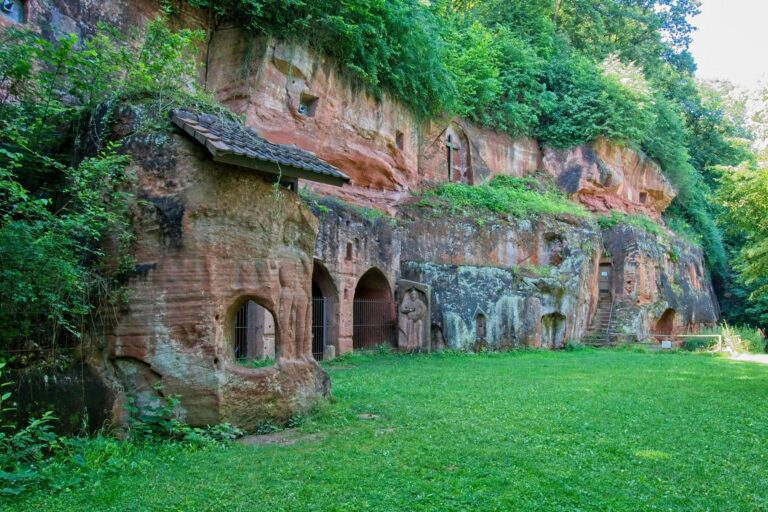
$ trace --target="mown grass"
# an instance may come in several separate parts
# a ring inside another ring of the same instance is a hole
[[[587,218],[591,215],[581,205],[569,200],[553,186],[546,186],[546,179],[520,178],[498,175],[488,182],[470,186],[458,183],[445,183],[422,193],[421,206],[429,206],[439,209],[459,210],[469,213],[484,211],[512,216],[518,218],[529,218],[540,214],[559,215],[568,215]]]
[[[133,510],[374,511],[559,510],[765,510],[768,506],[768,443],[764,442],[768,415],[768,367],[693,354],[645,354],[628,352],[583,350],[574,352],[524,352],[503,354],[408,356],[356,356],[326,366],[332,377],[335,403],[323,408],[300,428],[316,435],[291,446],[229,446],[187,451],[167,447],[131,453],[119,473],[93,479],[67,492],[33,494],[7,505],[7,510]]]

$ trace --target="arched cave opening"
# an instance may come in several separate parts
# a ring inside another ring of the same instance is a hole
[[[312,353],[314,358],[319,361],[325,357],[326,347],[330,345],[336,345],[338,308],[338,293],[332,277],[327,269],[322,263],[315,261],[313,269],[312,282]]]
[[[383,273],[378,268],[372,268],[361,277],[356,287],[353,302],[353,346],[354,350],[373,348],[381,344],[394,345],[395,341],[395,311],[394,302],[389,282]]]
[[[549,348],[559,348],[563,346],[565,333],[565,316],[559,313],[555,312],[543,316],[541,320],[541,346]]]
[[[231,321],[231,344],[235,360],[241,364],[249,365],[255,362],[269,362],[275,360],[279,352],[276,344],[277,325],[271,311],[258,303],[252,298],[243,298],[235,306]]]
[[[671,308],[667,308],[657,322],[655,328],[655,333],[653,334],[669,335],[673,334],[676,311]]]

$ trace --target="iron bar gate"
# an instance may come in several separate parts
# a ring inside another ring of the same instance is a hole
[[[353,350],[374,348],[382,344],[394,345],[395,339],[395,324],[393,318],[393,303],[388,300],[364,299],[355,299],[353,303]]]
[[[313,296],[312,301],[312,353],[315,360],[319,361],[324,358],[325,348],[328,344],[333,342],[333,338],[335,334],[334,313],[336,306],[335,302],[324,297]]]
[[[247,345],[248,323],[247,319],[248,307],[248,300],[237,310],[236,315],[234,329],[234,351],[235,359],[239,360],[247,358]]]

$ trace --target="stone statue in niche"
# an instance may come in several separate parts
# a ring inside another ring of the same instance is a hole
[[[431,314],[430,310],[429,287],[418,283],[412,283],[408,281],[401,281],[399,286],[401,299],[398,309],[398,349],[412,351],[421,350],[429,350],[431,344],[430,336]]]

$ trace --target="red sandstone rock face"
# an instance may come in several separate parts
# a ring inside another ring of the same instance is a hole
[[[631,149],[601,139],[590,145],[584,145],[568,150],[545,149],[543,160],[545,170],[553,175],[558,185],[561,189],[593,211],[598,212],[617,210],[629,213],[642,213],[658,219],[674,198],[676,193],[655,162],[640,155]]]
[[[245,112],[247,123],[271,142],[296,145],[312,152],[322,159],[337,167],[350,177],[358,189],[398,191],[413,188],[417,181],[417,125],[405,108],[385,97],[379,102],[345,82],[333,68],[332,63],[301,48],[274,41],[249,43],[237,29],[216,32],[212,40],[208,84],[210,89],[217,91],[219,99],[236,112]],[[250,76],[244,76],[244,67],[252,70]],[[246,57],[255,53],[252,61]]]
[[[631,150],[603,140],[568,150],[540,149],[534,139],[512,137],[474,126],[462,119],[437,119],[421,124],[402,106],[387,96],[377,100],[354,88],[339,76],[331,61],[303,48],[272,40],[249,42],[235,29],[217,31],[213,36],[209,59],[208,88],[217,92],[219,99],[235,111],[245,113],[247,123],[272,142],[296,144],[336,166],[352,178],[351,184],[339,189],[309,184],[315,191],[336,196],[353,203],[395,213],[397,205],[408,199],[408,192],[448,181],[472,184],[499,174],[521,177],[542,169],[552,174],[562,189],[593,211],[600,212],[616,209],[630,213],[645,213],[657,219],[676,194],[655,163]]]
[[[618,225],[603,232],[604,243],[608,253],[607,261],[613,268],[612,291],[616,299],[616,316],[615,331],[641,337],[651,334],[665,334],[694,332],[702,325],[710,325],[718,322],[719,308],[705,264],[702,251],[681,241],[663,238],[626,225]],[[664,318],[669,320],[668,325],[664,325]]]
[[[109,337],[109,357],[125,390],[147,395],[153,384],[159,381],[165,393],[179,393],[186,418],[191,424],[211,424],[225,421],[249,429],[268,417],[282,419],[307,408],[328,392],[328,379],[311,357],[310,316],[310,290],[312,275],[312,254],[317,227],[316,219],[295,194],[274,187],[252,172],[213,163],[202,150],[178,134],[166,139],[133,138],[129,148],[139,180],[138,193],[144,204],[136,213],[136,260],[141,274],[129,284],[130,303]],[[235,311],[245,298],[254,300],[272,313],[276,323],[276,344],[279,358],[275,367],[252,369],[235,364],[231,331]]]
[[[126,32],[135,28],[145,26],[148,21],[161,13],[161,2],[157,0],[105,0],[96,2],[83,0],[28,0],[25,4],[25,24],[42,30],[46,35],[56,38],[72,33],[81,37],[94,32],[99,23],[105,23]],[[208,12],[190,7],[180,1],[175,14],[171,20],[173,26],[203,29],[208,25]],[[0,14],[0,27],[15,25]]]
[[[236,112],[246,113],[246,122],[271,142],[297,145],[336,166],[351,178],[352,183],[340,189],[317,188],[363,206],[372,206],[392,212],[408,191],[418,190],[424,186],[448,180],[447,134],[452,133],[460,147],[457,151],[454,181],[462,181],[460,167],[476,174],[465,181],[472,182],[494,174],[522,175],[537,170],[541,161],[538,146],[532,139],[513,139],[505,135],[478,128],[459,120],[432,121],[422,127],[407,109],[387,96],[377,100],[352,86],[339,75],[331,61],[303,48],[272,40],[249,43],[237,29],[217,31],[213,36],[208,71],[208,88],[217,92],[218,98]]]

